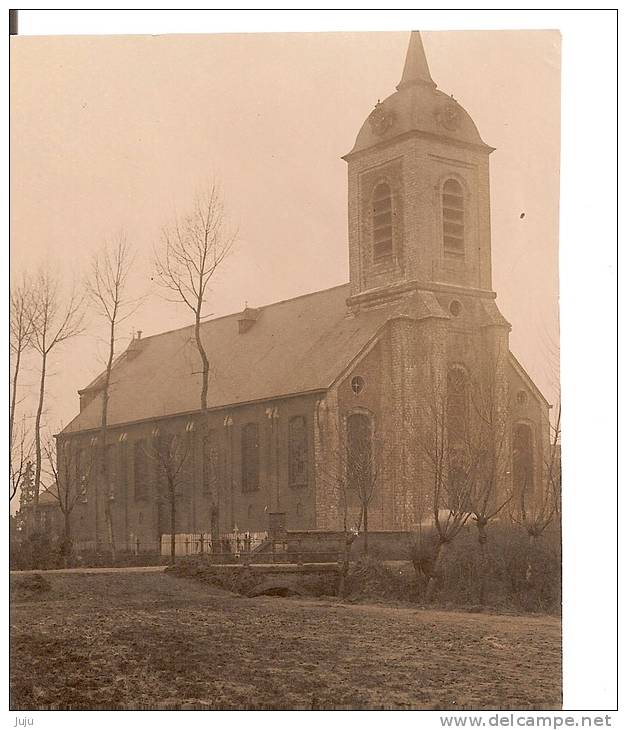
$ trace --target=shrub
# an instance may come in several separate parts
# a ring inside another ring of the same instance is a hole
[[[409,599],[415,592],[415,587],[407,576],[403,576],[394,571],[379,560],[370,555],[360,556],[356,563],[351,564],[347,578],[346,589],[346,595],[352,598],[372,598]]]
[[[441,569],[434,600],[438,604],[459,607],[471,607],[479,604],[503,609],[559,613],[561,598],[561,560],[558,530],[547,531],[532,544],[525,530],[518,526],[502,522],[488,526],[488,540],[482,553],[478,544],[476,527],[469,523],[450,544]],[[432,569],[432,557],[435,551],[436,542],[431,534],[413,549],[412,560],[418,576],[427,577]]]

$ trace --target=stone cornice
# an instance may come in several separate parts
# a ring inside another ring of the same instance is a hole
[[[421,138],[443,142],[447,144],[467,149],[478,151],[489,154],[497,149],[483,143],[475,143],[457,139],[447,136],[419,130],[410,130],[386,140],[383,140],[366,148],[349,152],[340,158],[347,161],[358,158],[376,150],[380,150],[399,142],[414,138]]]

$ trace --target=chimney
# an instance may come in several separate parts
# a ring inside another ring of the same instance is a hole
[[[132,359],[138,355],[141,349],[140,341],[142,334],[142,330],[137,330],[137,333],[133,337],[127,349],[126,353],[127,359]]]
[[[260,315],[261,311],[257,309],[246,306],[238,320],[239,334],[242,334],[248,331],[255,323]]]

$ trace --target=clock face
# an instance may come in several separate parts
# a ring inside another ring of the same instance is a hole
[[[440,107],[436,112],[436,118],[439,124],[448,130],[453,131],[459,128],[461,121],[461,115],[458,106],[453,102],[449,102]]]
[[[377,104],[369,117],[370,124],[375,134],[380,135],[384,134],[391,127],[394,122],[394,113],[391,111],[386,111],[381,104]]]

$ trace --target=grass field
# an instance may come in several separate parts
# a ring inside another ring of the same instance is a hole
[[[246,598],[161,573],[47,574],[51,591],[12,590],[11,623],[11,709],[149,709],[286,708],[542,709],[559,707],[561,692],[560,625],[556,617],[514,616],[460,613],[371,605],[342,604],[335,601],[275,598]]]

